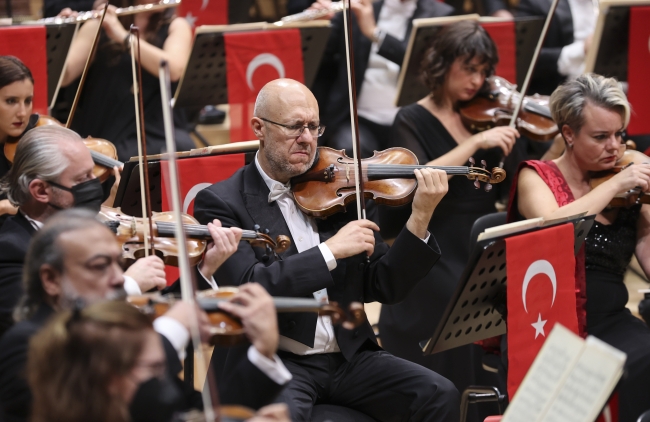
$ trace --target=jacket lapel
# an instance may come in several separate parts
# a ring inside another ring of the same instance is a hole
[[[268,196],[270,192],[264,181],[259,173],[255,164],[251,163],[244,169],[244,187],[241,193],[243,201],[248,212],[255,224],[259,225],[261,231],[269,229],[269,235],[274,239],[279,235],[289,236],[291,240],[291,246],[283,253],[279,256],[285,257],[297,254],[297,248],[282,214],[276,202],[268,203]],[[241,227],[244,229],[253,229],[253,227]]]

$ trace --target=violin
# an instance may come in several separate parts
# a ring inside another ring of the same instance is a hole
[[[122,247],[124,257],[127,261],[132,262],[145,255],[144,239],[147,235],[149,222],[147,218],[141,218],[125,215],[118,209],[103,206],[97,218],[106,224],[117,236],[118,241]],[[175,237],[175,224],[172,212],[154,212],[152,217],[153,225],[153,246],[155,251],[167,265],[179,266],[178,243]],[[186,245],[190,265],[199,264],[208,242],[212,239],[206,225],[200,225],[195,218],[187,214],[183,214],[183,226],[188,238]],[[290,246],[291,242],[288,236],[280,235],[274,240],[267,234],[252,230],[243,230],[241,239],[250,242],[253,246],[264,247],[269,252],[278,254],[283,252]]]
[[[96,164],[93,169],[93,174],[103,182],[107,180],[112,174],[113,167],[122,167],[124,164],[117,160],[117,152],[115,146],[110,142],[106,140],[97,138],[88,137],[83,140],[90,151],[94,163]],[[8,161],[13,163],[14,158],[17,145],[20,138],[13,138],[4,143],[4,154]],[[43,115],[35,115],[39,118],[35,123],[34,127],[53,125],[64,127],[60,122],[51,116]]]
[[[237,293],[238,289],[233,287],[223,287],[217,290],[208,290],[197,293],[197,302],[200,308],[207,313],[211,326],[209,344],[218,347],[229,347],[239,345],[246,342],[247,340],[241,321],[230,314],[220,309],[219,304],[228,301]],[[362,303],[354,302],[349,305],[347,313],[334,302],[324,303],[310,298],[278,297],[273,297],[274,304],[277,312],[315,312],[322,316],[329,316],[335,325],[340,325],[345,329],[352,330],[366,321],[365,312]],[[128,296],[127,301],[137,307],[143,312],[155,318],[164,314],[174,302],[176,298],[154,294],[150,295]]]
[[[410,202],[415,194],[416,184],[414,170],[425,168],[440,169],[451,175],[463,175],[474,182],[476,188],[480,188],[480,182],[486,183],[485,190],[489,191],[494,183],[498,183],[504,180],[506,175],[504,170],[500,168],[486,169],[483,161],[483,167],[474,167],[474,159],[469,160],[473,167],[455,166],[432,166],[418,165],[418,160],[414,153],[404,148],[395,147],[379,152],[375,151],[372,157],[360,160],[363,174],[364,198],[373,199],[378,203],[395,206],[402,205]],[[290,179],[295,200],[299,208],[308,215],[323,218],[344,210],[346,205],[356,198],[354,163],[353,159],[347,156],[344,150],[339,151],[326,147],[319,147],[315,164],[305,173]]]
[[[627,148],[620,156],[617,160],[615,166],[611,169],[594,173],[590,180],[590,186],[592,190],[603,183],[607,181],[620,172],[632,164],[646,163],[650,163],[650,157],[638,151]],[[628,208],[638,204],[650,204],[650,195],[636,188],[617,194],[612,199],[607,207],[624,207]]]
[[[517,103],[521,97],[520,93],[516,91],[516,85],[512,84],[502,77],[492,76],[486,80],[489,86],[489,90],[486,95],[479,94],[460,108],[459,112],[464,126],[473,133],[480,132],[498,126],[508,126],[512,117]],[[525,96],[523,101],[521,110],[515,124],[522,135],[536,141],[548,141],[559,133],[558,127],[553,120],[549,108],[549,97],[536,94],[532,96]]]

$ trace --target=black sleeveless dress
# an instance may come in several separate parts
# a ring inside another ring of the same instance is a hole
[[[637,239],[637,224],[641,205],[626,209],[621,209],[611,226],[595,222],[585,242],[587,333],[597,337],[627,354],[626,369],[618,388],[619,394],[620,422],[634,422],[645,411],[650,409],[650,328],[644,323],[630,313],[626,306],[629,298],[627,289],[623,282],[625,271],[635,251]]]
[[[115,52],[115,45],[109,41],[106,35],[102,34],[96,57],[89,70],[87,78],[71,128],[84,137],[90,136],[108,140],[116,146],[119,161],[125,161],[138,154],[131,57],[128,51]],[[147,142],[147,155],[158,154],[165,150],[165,139],[159,81],[157,77],[142,69],[142,86],[144,110],[144,120]],[[192,149],[194,145],[187,130],[187,120],[183,111],[175,108],[174,115],[177,149],[180,151]],[[168,35],[169,23],[161,27],[154,45],[161,48]],[[172,84],[172,93],[177,85]]]
[[[498,377],[482,368],[481,360],[484,353],[479,345],[469,345],[424,357],[419,342],[430,338],[450,301],[469,258],[470,250],[470,233],[474,222],[481,216],[496,212],[495,205],[499,192],[499,184],[490,192],[474,188],[472,182],[461,176],[455,176],[449,180],[449,190],[435,210],[428,229],[439,245],[442,256],[429,273],[415,288],[404,301],[396,305],[383,305],[378,326],[382,347],[394,355],[422,365],[451,380],[461,393],[469,385],[493,385],[503,387]],[[396,116],[391,136],[392,145],[406,148],[415,153],[421,165],[449,152],[458,145],[439,120],[419,104],[412,104],[402,108]],[[396,231],[403,227],[411,211],[410,205],[402,212],[387,208],[380,208],[380,225],[383,237],[386,224],[394,226]],[[489,402],[470,406],[467,421],[482,421],[485,416],[497,413],[497,409]],[[500,158],[500,149],[478,150],[474,157],[477,161],[486,160],[489,168],[497,166]]]

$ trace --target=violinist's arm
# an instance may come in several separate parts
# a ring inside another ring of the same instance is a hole
[[[81,26],[76,37],[72,41],[68,54],[64,71],[62,86],[65,87],[69,85],[74,81],[81,76],[89,54],[92,48],[93,40],[99,24],[99,20],[89,20]]]
[[[616,189],[615,184],[604,183],[577,200],[563,207],[559,207],[552,192],[548,186],[540,177],[535,170],[528,168],[523,168],[519,174],[518,185],[518,209],[522,216],[528,219],[533,218],[542,217],[546,219],[553,219],[575,215],[586,211],[588,215],[600,213],[605,208],[616,193],[620,191]]]
[[[147,42],[141,38],[140,43],[141,64],[143,68],[151,74],[158,77],[160,63],[163,59],[169,63],[170,77],[172,82],[176,82],[181,78],[188,60],[192,45],[192,33],[191,28],[187,21],[183,18],[175,18],[171,23],[169,27],[169,34],[161,49]]]
[[[637,242],[635,250],[635,255],[647,278],[650,274],[650,205],[642,205],[641,212],[637,227]]]

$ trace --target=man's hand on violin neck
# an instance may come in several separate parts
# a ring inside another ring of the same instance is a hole
[[[241,239],[242,231],[240,228],[224,228],[218,219],[214,219],[212,223],[208,223],[207,227],[212,238],[212,242],[210,242],[205,253],[203,261],[199,269],[202,274],[209,280],[217,270],[230,256],[236,252]]]
[[[414,170],[418,184],[412,206],[412,213],[406,225],[407,229],[412,233],[422,239],[427,238],[427,229],[431,218],[435,209],[448,190],[448,180],[447,175],[444,171],[427,168],[420,170]]]
[[[239,287],[239,291],[231,298],[230,302],[221,303],[219,308],[241,319],[244,330],[250,342],[257,350],[261,354],[270,359],[273,359],[279,343],[279,332],[277,322],[277,317],[273,299],[265,289],[258,283],[245,283]]]
[[[350,222],[340,229],[338,233],[325,242],[328,247],[336,259],[341,259],[353,256],[365,252],[369,257],[374,252],[375,242],[374,231],[379,231],[379,227],[373,222],[369,220],[363,219]]]
[[[164,262],[157,256],[151,255],[147,257],[139,259],[126,270],[124,274],[134,279],[143,293],[153,289],[159,290],[166,286],[165,269]]]

